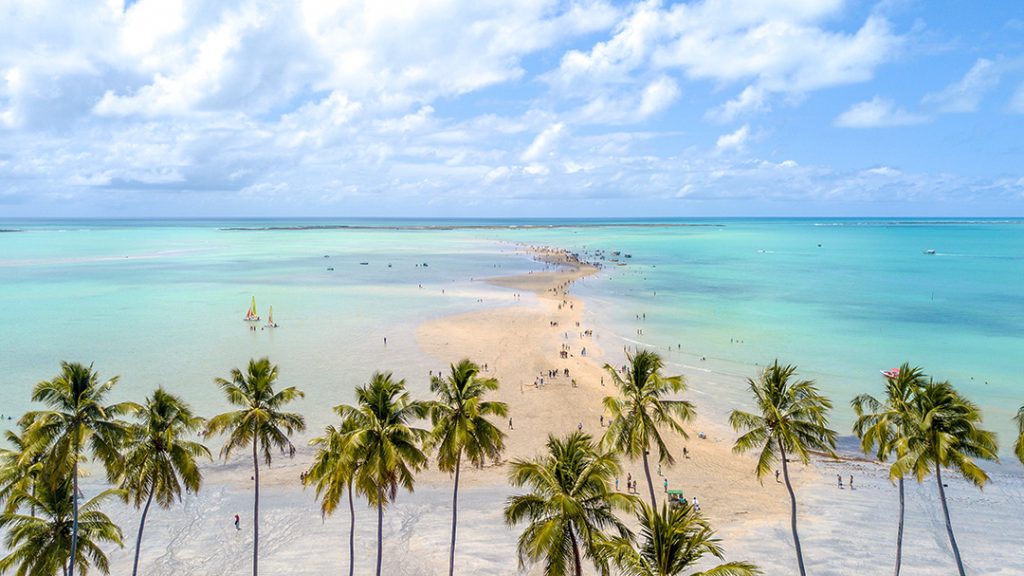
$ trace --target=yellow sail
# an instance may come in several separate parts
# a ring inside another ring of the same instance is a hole
[[[252,316],[255,317],[257,316],[255,298],[255,296],[252,296],[252,301],[250,311]]]
[[[268,318],[268,322],[269,326],[274,324],[273,319],[273,310],[272,306],[269,307]]]

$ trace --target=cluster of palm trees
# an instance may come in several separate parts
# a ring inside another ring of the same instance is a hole
[[[46,576],[84,574],[91,568],[110,573],[104,546],[123,546],[123,532],[100,508],[110,499],[119,498],[141,510],[132,573],[137,574],[144,527],[152,502],[165,509],[202,486],[201,460],[212,457],[198,437],[226,436],[221,454],[226,460],[239,450],[252,450],[254,487],[253,574],[258,576],[260,461],[269,466],[275,453],[295,456],[292,435],[306,429],[302,415],[284,409],[304,393],[293,387],[275,389],[279,369],[265,357],[214,381],[236,409],[205,420],[180,398],[159,387],[141,404],[106,400],[119,379],[101,380],[92,366],[63,362],[58,377],[36,384],[31,398],[45,408],[27,413],[6,436],[8,447],[0,449],[0,522],[8,555],[0,559],[0,573]],[[520,566],[542,562],[546,576],[581,575],[586,564],[603,573],[655,576],[682,575],[709,555],[721,559],[724,553],[707,520],[686,501],[657,505],[648,457],[655,448],[661,465],[675,462],[663,433],[686,435],[683,425],[695,417],[694,405],[677,397],[686,390],[682,377],[662,375],[662,360],[654,351],[631,353],[623,371],[605,365],[619,393],[602,401],[610,422],[599,440],[581,432],[548,437],[545,452],[533,459],[516,459],[509,464],[509,484],[527,491],[508,498],[503,515],[508,526],[525,525],[517,544]],[[453,478],[449,573],[454,575],[460,475],[464,462],[476,467],[501,460],[506,436],[491,420],[508,416],[506,404],[485,399],[500,385],[467,359],[431,379],[432,400],[413,400],[402,381],[388,372],[375,372],[368,383],[355,389],[355,403],[333,408],[339,420],[310,442],[316,452],[302,482],[315,489],[324,517],[332,515],[346,495],[349,509],[349,574],[355,573],[354,500],[358,496],[377,510],[376,574],[382,574],[384,512],[402,490],[412,492],[416,475],[433,461]],[[886,380],[885,397],[859,396],[851,402],[857,417],[854,429],[865,451],[888,463],[891,479],[898,484],[900,506],[895,573],[899,575],[903,532],[903,478],[912,474],[921,482],[934,471],[958,573],[965,574],[950,520],[942,477],[943,470],[952,470],[981,488],[989,479],[974,459],[997,459],[996,435],[981,428],[981,411],[948,383],[929,380],[920,369],[906,365]],[[757,451],[756,476],[761,480],[780,461],[791,503],[791,525],[799,572],[806,574],[797,525],[797,505],[788,467],[794,456],[806,465],[813,453],[834,454],[837,433],[828,427],[831,403],[811,381],[796,379],[796,368],[775,362],[748,382],[756,407],[754,412],[732,411],[729,422],[740,434],[733,447],[736,452]],[[643,461],[650,502],[612,488],[621,471],[620,458]],[[81,464],[98,461],[112,487],[85,501],[78,487]],[[693,575],[744,576],[762,573],[748,562],[727,562]],[[1020,430],[1014,452],[1024,463],[1024,406],[1015,417]],[[621,517],[634,513],[640,532],[631,531]]]
[[[514,460],[508,477],[512,487],[529,487],[529,493],[510,497],[504,512],[507,525],[527,524],[518,541],[519,566],[544,561],[544,575],[582,575],[585,560],[606,575],[613,567],[623,574],[633,576],[680,576],[709,554],[722,559],[723,553],[708,522],[687,502],[657,504],[649,464],[649,452],[657,447],[659,463],[670,465],[675,461],[662,434],[663,429],[687,436],[682,424],[693,419],[696,411],[690,402],[667,397],[686,391],[682,377],[662,375],[663,360],[653,351],[642,351],[628,355],[626,368],[621,372],[609,365],[604,366],[618,389],[618,395],[604,398],[603,404],[612,419],[599,442],[579,431],[560,438],[549,435],[546,454],[531,460]],[[610,488],[621,471],[619,456],[642,460],[649,491],[650,503]],[[753,564],[731,561],[692,575],[719,576],[750,576],[762,573]],[[634,511],[641,529],[639,538],[619,519],[618,513]]]
[[[888,463],[890,479],[899,485],[899,514],[895,559],[895,575],[900,573],[904,519],[904,478],[911,474],[921,483],[934,471],[950,544],[960,576],[965,574],[952,526],[942,476],[943,469],[953,471],[980,488],[989,481],[988,475],[974,460],[999,460],[995,434],[981,428],[982,418],[979,407],[963,396],[948,382],[937,382],[927,378],[922,369],[905,364],[885,379],[885,395],[882,400],[863,393],[850,402],[857,417],[853,430],[866,454],[874,453],[879,461]],[[789,457],[795,454],[805,465],[814,451],[834,455],[836,432],[828,428],[828,413],[833,404],[817,390],[813,381],[795,379],[795,366],[782,366],[776,361],[764,369],[757,380],[747,379],[758,410],[755,414],[736,410],[729,415],[732,426],[741,433],[734,446],[736,452],[759,451],[755,473],[759,479],[770,472],[776,462],[781,461],[784,478],[791,501],[791,527],[800,575],[806,575],[797,526],[797,505],[788,469]],[[1015,447],[1016,456],[1024,463],[1024,410],[1023,406],[1015,417],[1020,431]]]

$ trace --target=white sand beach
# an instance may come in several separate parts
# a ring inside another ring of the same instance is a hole
[[[622,363],[623,350],[603,350],[600,333],[585,335],[584,302],[572,296],[571,287],[599,270],[565,262],[561,252],[544,252],[537,257],[561,264],[556,270],[488,280],[493,284],[523,295],[515,304],[426,321],[414,333],[421,349],[446,364],[469,356],[503,384],[495,398],[509,404],[513,427],[508,433],[505,461],[538,455],[549,433],[562,434],[578,427],[595,436],[601,435],[602,397],[615,393],[601,365]],[[716,390],[729,389],[729,398],[745,385],[741,380],[701,371],[686,374],[690,391],[684,396],[695,400],[700,417],[688,427],[690,439],[673,437],[669,443],[677,464],[652,469],[658,495],[663,491],[663,478],[690,497],[698,495],[703,511],[717,530],[729,560],[753,561],[772,576],[797,573],[789,529],[789,503],[784,486],[773,479],[755,480],[753,457],[731,453],[734,434],[721,416],[731,407],[716,401]],[[817,575],[881,574],[891,572],[896,524],[896,491],[882,466],[865,461],[817,461],[807,467],[793,466],[801,535],[809,573]],[[247,574],[250,568],[252,498],[249,461],[241,457],[229,463],[208,465],[204,490],[170,511],[154,510],[148,520],[142,552],[142,572],[149,575]],[[295,460],[278,459],[262,476],[260,569],[267,574],[338,574],[348,566],[348,507],[323,520],[311,491],[302,489],[298,478],[313,453],[302,445]],[[992,483],[982,492],[955,478],[948,479],[951,511],[963,557],[970,574],[1024,574],[1024,555],[1020,551],[1024,528],[1018,517],[1024,506],[1022,478],[994,469]],[[385,573],[397,575],[443,574],[447,564],[451,485],[449,475],[429,469],[418,476],[415,494],[402,494],[384,516]],[[515,492],[506,484],[507,467],[501,464],[463,471],[456,571],[463,574],[518,574],[515,545],[519,530],[503,525],[502,510],[506,498]],[[908,481],[904,575],[946,575],[954,572],[933,479],[922,485]],[[372,574],[375,550],[375,511],[356,501],[356,573]],[[130,567],[138,513],[120,507],[113,516],[125,531],[127,546],[111,555],[114,574],[122,574]],[[624,471],[640,481],[640,492],[646,491],[640,462],[624,462]],[[538,385],[538,376],[556,368],[564,374]],[[242,530],[235,530],[232,519],[237,512],[242,518]],[[837,488],[836,474],[843,476],[844,489]],[[569,357],[558,357],[564,344]],[[99,488],[87,482],[86,491]]]

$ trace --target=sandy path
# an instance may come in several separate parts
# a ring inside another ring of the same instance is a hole
[[[508,403],[515,429],[507,432],[506,459],[528,458],[542,452],[548,433],[562,434],[572,431],[582,422],[583,430],[598,439],[601,434],[602,399],[617,392],[603,366],[605,359],[620,361],[622,354],[605,354],[598,345],[600,334],[585,336],[584,304],[571,294],[571,284],[597,272],[592,266],[563,265],[559,270],[488,280],[494,284],[533,295],[536,300],[517,306],[479,311],[439,319],[420,325],[416,339],[425,351],[448,363],[466,356],[481,364],[487,363],[491,374],[503,384],[494,398]],[[689,428],[689,441],[668,432],[666,437],[676,462],[673,467],[658,466],[652,458],[652,477],[660,500],[666,478],[673,489],[682,488],[688,497],[698,496],[703,510],[718,526],[732,519],[747,520],[754,511],[761,522],[788,517],[788,507],[773,479],[761,486],[752,476],[754,459],[731,454],[731,435],[699,417]],[[468,486],[504,481],[507,467],[497,466],[482,470],[468,470],[462,474]],[[625,473],[639,480],[640,495],[647,495],[642,462],[623,461]],[[567,368],[571,377],[546,378],[543,387],[535,386],[536,378],[551,369],[562,371]],[[545,253],[540,256],[550,262],[565,262],[557,253]],[[563,345],[568,347],[570,357],[561,360],[559,353]],[[697,439],[697,431],[704,431],[708,438]],[[682,458],[683,447],[687,447],[690,458]],[[622,477],[619,488],[625,490],[626,477]]]

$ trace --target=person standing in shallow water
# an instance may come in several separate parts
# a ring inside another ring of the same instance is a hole
[[[238,514],[234,514],[234,525],[236,529],[236,530],[240,530],[240,517]]]

